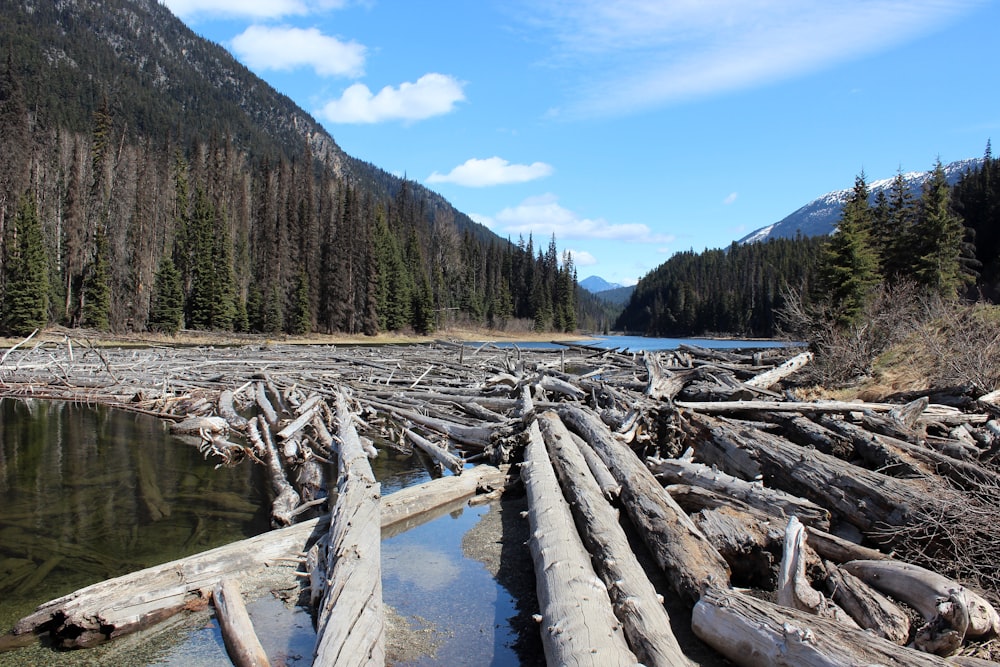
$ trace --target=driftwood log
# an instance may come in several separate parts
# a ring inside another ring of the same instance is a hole
[[[547,663],[553,665],[591,665],[597,666],[635,665],[637,660],[628,647],[619,622],[614,616],[606,587],[594,571],[588,554],[575,527],[570,509],[560,489],[537,424],[533,422],[528,431],[529,437],[521,469],[529,504],[528,518],[531,526],[530,545],[535,567],[539,605],[542,642]]]

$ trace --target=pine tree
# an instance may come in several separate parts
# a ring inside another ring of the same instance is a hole
[[[304,335],[312,329],[312,317],[310,301],[308,276],[303,268],[297,275],[292,302],[292,307],[287,328],[288,333],[295,335]]]
[[[918,284],[945,296],[954,296],[970,278],[963,270],[962,259],[965,230],[962,220],[950,208],[950,188],[942,165],[939,159],[921,197],[918,217],[914,224],[911,275]]]
[[[83,322],[85,326],[104,331],[110,329],[111,293],[107,238],[103,230],[98,230],[95,236],[95,245],[94,256],[85,279],[84,288]]]
[[[878,259],[870,240],[871,212],[868,202],[868,189],[863,172],[856,179],[852,192],[844,206],[838,228],[825,244],[819,272],[819,284],[820,292],[816,297],[829,303],[838,322],[842,325],[853,324],[861,313],[871,291],[878,282]]]
[[[180,272],[176,268],[169,255],[164,255],[160,262],[154,281],[154,290],[148,325],[150,330],[173,335],[179,331],[183,323],[183,307],[184,303]]]
[[[49,265],[41,226],[34,197],[27,193],[21,197],[13,220],[9,221],[5,230],[3,265],[3,289],[0,316],[4,331],[14,335],[27,335],[36,329],[45,327],[48,322],[49,290]]]

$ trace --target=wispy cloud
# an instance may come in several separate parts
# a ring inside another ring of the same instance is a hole
[[[554,45],[550,65],[585,69],[577,84],[576,99],[565,113],[602,115],[619,114],[763,85],[812,72],[895,46],[940,27],[948,20],[989,0],[742,0],[704,0],[697,2],[664,2],[660,0],[576,0],[531,0],[526,20],[547,33]]]
[[[435,171],[425,181],[430,184],[441,183],[451,183],[468,187],[484,187],[504,184],[523,183],[549,176],[553,171],[552,166],[542,162],[535,162],[529,165],[523,164],[513,164],[502,158],[496,156],[485,159],[472,158],[454,168],[447,175]]]
[[[560,205],[555,195],[548,194],[527,199],[517,206],[505,208],[486,221],[481,217],[477,219],[495,230],[513,235],[533,235],[538,238],[545,238],[554,234],[560,241],[592,239],[638,243],[670,243],[674,237],[653,232],[647,225],[634,223],[611,223],[606,220],[585,218]]]
[[[335,76],[360,77],[364,71],[366,48],[355,42],[343,42],[336,38],[323,34],[316,28],[305,29],[288,26],[273,26],[251,25],[242,33],[233,38],[232,45],[235,54],[250,68],[256,70],[292,70],[303,66],[312,68],[319,76]]]
[[[205,16],[249,17],[256,19],[269,18],[273,19],[291,15],[303,15],[340,8],[347,4],[346,0],[161,0],[177,16],[187,19]]]
[[[725,205],[731,205],[736,202],[739,196],[737,192],[732,192],[724,198],[723,203]]]
[[[451,112],[458,103],[465,100],[463,83],[450,76],[437,73],[430,73],[421,77],[415,82],[404,82],[397,88],[386,86],[375,95],[365,84],[357,83],[347,88],[340,98],[327,103],[316,113],[319,117],[333,123],[356,124],[375,123],[398,120],[412,122]]]

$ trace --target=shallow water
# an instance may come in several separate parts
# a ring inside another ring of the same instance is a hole
[[[266,484],[261,468],[245,462],[233,468],[215,468],[215,461],[205,461],[195,447],[171,435],[160,419],[103,407],[54,402],[0,399],[0,622],[5,630],[39,604],[94,582],[258,534],[269,529]],[[432,653],[414,651],[397,665],[520,664],[512,648],[516,637],[509,620],[515,613],[515,601],[479,561],[463,554],[462,537],[490,510],[488,506],[473,508],[459,505],[420,525],[383,539],[383,597],[398,619],[423,636]],[[45,664],[150,665],[181,666],[230,664],[217,625],[207,611],[171,621],[168,631],[118,640],[93,650],[56,652],[41,646],[0,654],[0,666]],[[309,665],[315,636],[308,612],[268,595],[247,604],[262,643],[276,664]],[[429,479],[418,458],[383,450],[372,466],[385,494]]]

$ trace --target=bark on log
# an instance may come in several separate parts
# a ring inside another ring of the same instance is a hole
[[[249,436],[254,444],[262,449],[273,491],[275,496],[272,502],[272,510],[271,514],[272,526],[286,526],[291,524],[295,508],[300,504],[301,500],[298,494],[288,481],[278,453],[270,434],[270,426],[259,416],[249,421],[248,430]]]
[[[347,396],[342,391],[337,397],[337,421],[341,463],[337,500],[331,518],[330,530],[325,539],[325,568],[327,583],[323,600],[317,613],[317,634],[314,656],[314,664],[344,666],[365,665],[380,666],[385,664],[384,617],[381,576],[380,485],[375,480],[369,461],[354,425],[354,416],[347,403]]]
[[[749,482],[688,459],[664,459],[652,457],[646,459],[647,466],[662,484],[692,484],[741,501],[749,506],[775,516],[784,518],[796,516],[805,524],[825,530],[829,529],[830,513],[822,507],[808,500],[777,490],[765,487],[759,483]]]
[[[426,453],[443,466],[457,475],[462,473],[464,465],[464,461],[447,450],[443,447],[429,440],[407,428],[403,432],[409,440],[417,447]]]
[[[613,614],[607,589],[595,573],[588,554],[576,530],[570,510],[560,490],[537,423],[531,423],[521,471],[528,497],[528,516],[531,532],[530,547],[533,558],[542,627],[541,637],[547,665],[592,665],[596,667],[611,665],[635,665],[637,660],[628,647],[619,622]]]
[[[784,439],[759,430],[743,427],[723,419],[688,413],[686,427],[697,445],[696,454],[702,461],[745,479],[763,478],[766,484],[809,499],[828,509],[836,516],[867,532],[882,523],[892,526],[903,525],[914,510],[933,502],[928,489],[917,480],[901,480],[876,473],[813,450],[797,446]]]
[[[575,433],[569,433],[587,464],[590,471],[599,486],[604,497],[610,501],[617,499],[621,492],[621,487],[599,455]]]
[[[218,583],[213,592],[213,600],[222,636],[228,654],[235,667],[269,667],[270,662],[256,634],[242,598],[239,584],[234,580],[225,578]]]
[[[940,603],[947,600],[957,592],[961,593],[968,609],[968,628],[961,633],[973,638],[996,635],[1000,630],[1000,616],[996,610],[983,596],[940,574],[912,564],[888,560],[875,561],[859,560],[844,563],[841,567],[880,591],[912,606],[930,623],[941,613]]]
[[[854,620],[835,604],[827,600],[820,591],[813,588],[805,575],[806,560],[809,556],[805,552],[806,548],[804,527],[794,516],[789,519],[785,532],[783,555],[778,578],[777,602],[781,605],[834,620],[848,627],[858,627]]]
[[[734,663],[744,667],[760,667],[766,665],[793,667],[826,667],[864,665],[878,665],[886,667],[943,667],[949,664],[942,658],[900,646],[860,630],[846,628],[837,622],[779,606],[732,590],[725,591],[713,588],[707,592],[695,606],[692,618],[692,627],[699,638]]]
[[[833,600],[852,617],[859,626],[898,645],[904,645],[909,639],[910,621],[905,612],[888,598],[845,570],[838,567],[833,562],[825,561],[827,577],[825,582],[827,590]]]
[[[615,440],[609,430],[596,416],[577,407],[568,407],[558,411],[563,421],[595,449],[622,487],[621,500],[631,521],[636,526],[654,558],[667,575],[673,588],[685,601],[692,603],[698,599],[703,588],[708,585],[728,586],[730,573],[727,563],[677,504],[666,492],[634,452]]]
[[[608,503],[573,437],[553,411],[539,415],[538,420],[551,460],[578,525],[580,535],[590,554],[595,569],[607,587],[615,615],[621,622],[630,646],[641,662],[649,667],[672,667],[691,664],[684,655],[671,629],[669,617],[653,586],[638,561],[619,522],[617,513]]]

